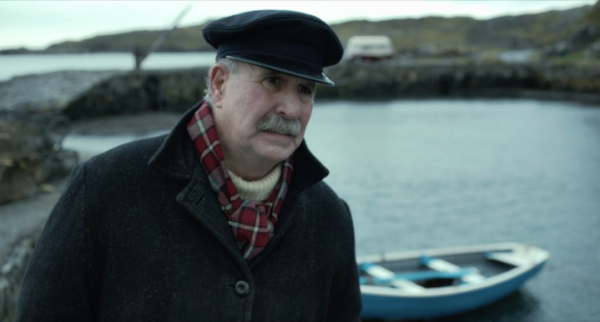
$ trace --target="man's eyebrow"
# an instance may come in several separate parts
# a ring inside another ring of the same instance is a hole
[[[262,67],[259,71],[258,75],[259,77],[276,76],[287,76],[296,77],[279,71],[267,69]],[[316,83],[313,81],[301,78],[297,78],[300,80],[299,83],[309,87],[312,89],[316,89]]]
[[[264,68],[260,68],[258,71],[258,75],[263,77],[266,76],[276,76],[281,75],[284,73]]]

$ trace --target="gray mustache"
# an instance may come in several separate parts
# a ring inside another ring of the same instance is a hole
[[[289,135],[296,136],[300,134],[301,128],[301,124],[299,120],[290,120],[278,115],[268,115],[259,122],[258,126],[258,130],[263,131],[267,131],[279,133]]]

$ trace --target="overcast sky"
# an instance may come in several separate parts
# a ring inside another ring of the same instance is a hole
[[[250,10],[263,9],[284,9],[301,11],[315,15],[329,23],[358,19],[379,20],[397,18],[417,18],[427,16],[469,16],[480,19],[485,19],[498,16],[541,12],[556,9],[565,9],[594,4],[597,0],[478,0],[474,1],[460,0],[435,1],[431,0],[404,0],[402,1],[0,1],[0,49],[23,47],[34,49],[42,49],[51,44],[67,40],[79,40],[97,35],[144,29],[162,29],[170,26],[177,15],[189,4],[194,5],[182,21],[183,26],[199,24],[207,20]]]

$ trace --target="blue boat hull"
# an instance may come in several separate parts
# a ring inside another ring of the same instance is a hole
[[[453,294],[438,296],[392,296],[373,294],[367,291],[362,293],[363,308],[361,314],[362,318],[403,319],[432,318],[451,315],[472,310],[492,303],[510,294],[518,289],[523,283],[537,274],[543,267],[545,262],[540,264],[511,279],[467,292],[460,292]]]

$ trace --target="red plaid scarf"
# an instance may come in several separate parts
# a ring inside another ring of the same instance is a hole
[[[247,261],[261,252],[267,244],[274,231],[274,227],[282,207],[293,172],[292,161],[293,155],[283,162],[282,176],[268,198],[264,201],[242,200],[225,166],[223,154],[211,110],[208,104],[204,102],[193,116],[189,123],[187,128],[203,167],[208,177],[212,188],[217,194],[217,198],[242,251],[243,256]]]

